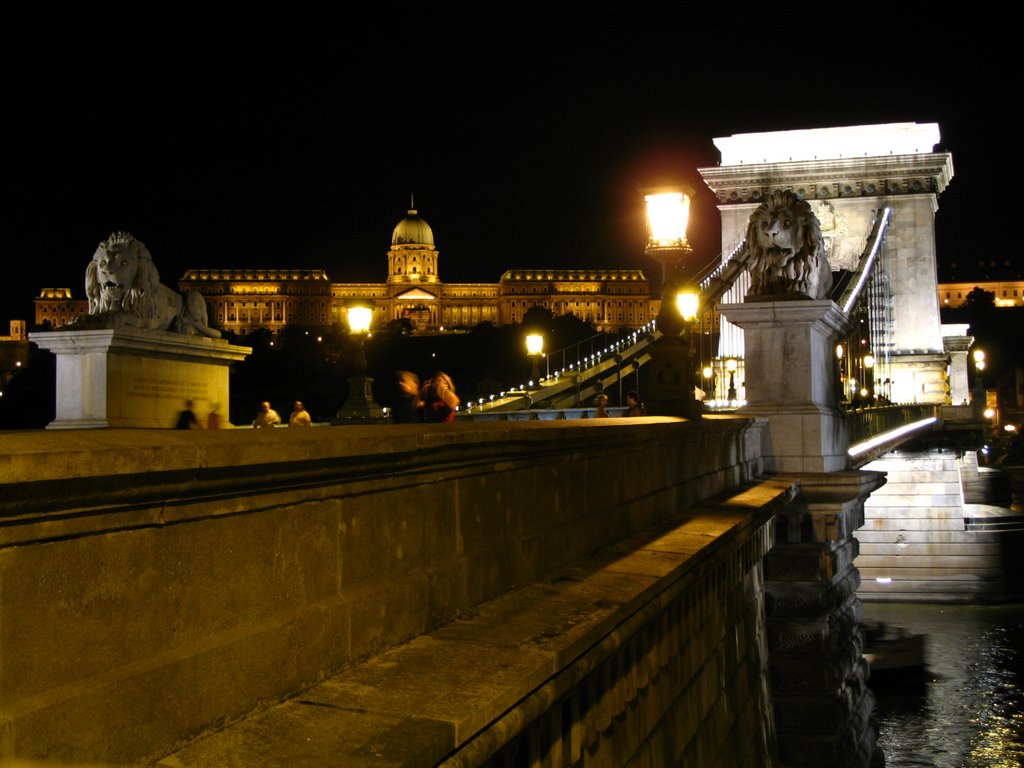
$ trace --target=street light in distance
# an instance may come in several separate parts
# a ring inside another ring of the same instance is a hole
[[[347,319],[351,336],[357,338],[358,343],[355,361],[355,376],[349,377],[349,393],[347,399],[337,413],[337,419],[347,421],[379,421],[383,416],[383,410],[374,400],[372,390],[373,378],[367,376],[367,363],[365,355],[365,341],[369,334],[374,308],[363,304],[352,304],[347,309]]]

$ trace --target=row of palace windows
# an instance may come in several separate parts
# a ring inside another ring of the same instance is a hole
[[[1002,298],[1008,298],[1008,290],[1004,289],[1002,292]],[[1019,294],[1017,289],[1012,290],[1012,296],[1016,298]],[[963,295],[961,291],[957,291],[957,299],[962,299]],[[946,297],[948,300],[951,296],[951,292],[947,291],[946,293]]]
[[[588,294],[602,293],[614,295],[635,294],[643,294],[649,292],[642,286],[619,285],[611,286],[605,286],[603,290],[588,286],[551,286],[547,285],[527,286],[511,286],[505,285],[502,292],[507,295],[538,294],[590,293]]]
[[[596,322],[623,322],[634,323],[634,314],[631,312],[625,314],[625,321],[623,312],[619,312],[616,319],[612,317],[612,313],[607,313],[603,316],[598,312],[596,316]],[[595,315],[591,312],[584,312],[583,319],[588,322],[595,322]],[[512,312],[511,317],[511,323],[519,322],[520,318],[518,312]],[[644,317],[642,312],[638,314],[639,322],[644,322]],[[524,318],[526,313],[522,313]],[[569,314],[578,314],[574,312]]]
[[[329,286],[325,285],[314,286],[272,285],[244,286],[226,284],[221,286],[204,286],[200,292],[204,295],[230,294],[237,295],[325,295],[330,291]],[[188,289],[190,283],[184,283],[184,289]]]
[[[610,300],[604,301],[596,301],[592,302],[588,301],[584,302],[584,307],[588,308],[592,306],[597,307],[610,306],[614,303]],[[562,307],[569,305],[579,307],[581,303],[580,301],[571,302],[555,300],[551,304]],[[518,302],[521,307],[533,306],[544,306],[537,302],[523,301]],[[631,307],[644,302],[627,302],[627,306]],[[623,302],[620,300],[615,303],[616,307],[621,309]],[[517,302],[513,301],[509,303],[509,307],[515,307]]]
[[[252,321],[269,322],[274,322],[278,323],[287,322],[289,323],[294,322],[302,323],[308,321],[305,313],[300,312],[295,315],[288,316],[287,320],[281,313],[275,314],[272,321],[269,314],[264,314],[254,313],[252,316]],[[237,314],[231,312],[227,314],[227,322],[231,323],[238,322],[250,322],[250,317],[249,313],[244,311]],[[315,313],[309,313],[308,322],[315,322],[316,318]],[[218,313],[217,317],[219,323],[224,323],[224,313]],[[319,322],[322,324],[327,322],[325,313],[321,313]]]
[[[238,302],[238,306],[243,308],[251,306],[255,308],[261,307],[266,308],[271,308],[271,302],[262,302],[262,306],[259,302]],[[317,302],[288,302],[289,305],[296,308],[309,308],[313,309],[317,308]],[[220,307],[226,306],[232,309],[236,308],[236,302],[226,302],[222,301],[217,304]],[[326,309],[327,305],[326,301],[319,301],[319,307],[321,310]],[[281,309],[282,305],[281,301],[273,302],[274,309]]]

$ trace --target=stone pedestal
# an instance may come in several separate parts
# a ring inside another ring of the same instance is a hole
[[[968,373],[968,354],[975,338],[967,334],[968,325],[943,325],[943,339],[944,351],[949,357],[949,396],[951,405],[965,405],[969,403],[970,391]]]
[[[800,475],[800,496],[777,517],[776,542],[764,562],[770,680],[781,764],[789,768],[805,767],[864,768],[880,764],[873,697],[867,686],[869,667],[863,655],[863,637],[860,626],[862,606],[857,594],[861,576],[854,564],[859,545],[853,533],[864,524],[864,499],[886,481],[882,472],[848,471],[819,475]]]
[[[374,422],[382,420],[384,416],[383,410],[374,400],[372,389],[373,378],[362,376],[348,378],[349,386],[348,397],[336,415],[337,420],[342,422],[351,421],[369,421]]]
[[[688,338],[674,335],[663,335],[654,342],[650,352],[648,391],[645,404],[645,414],[653,415],[678,416],[688,418],[700,418],[702,404],[696,399],[692,375],[690,369],[693,364],[693,350]]]
[[[949,383],[947,377],[948,356],[944,353],[911,354],[893,354],[890,358],[890,367],[893,383],[891,397],[892,402],[909,404],[918,403],[949,404],[950,400]]]
[[[121,329],[73,330],[30,334],[30,340],[56,355],[56,418],[47,429],[98,428],[171,428],[188,400],[193,400],[195,413],[201,424],[216,403],[226,412],[229,400],[229,364],[243,360],[252,352],[251,348],[228,344],[226,340],[170,332],[126,328]]]
[[[769,444],[765,449],[766,469],[778,472],[832,472],[849,468],[849,435],[845,418],[837,406],[834,345],[837,339],[848,332],[849,320],[832,300],[755,302],[719,306],[722,315],[744,330],[747,405],[739,410],[741,414],[767,417],[770,423]]]

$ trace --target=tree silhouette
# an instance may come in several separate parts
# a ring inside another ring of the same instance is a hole
[[[995,308],[995,300],[996,296],[994,291],[988,291],[976,286],[966,295],[964,304],[972,308],[981,310]]]

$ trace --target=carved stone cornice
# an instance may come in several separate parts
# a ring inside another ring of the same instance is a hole
[[[937,195],[944,191],[954,173],[951,153],[929,153],[923,154],[850,158],[791,162],[779,162],[711,167],[698,169],[706,183],[723,205],[746,204],[760,204],[768,194],[777,190],[790,190],[803,199],[835,199],[926,194]]]

